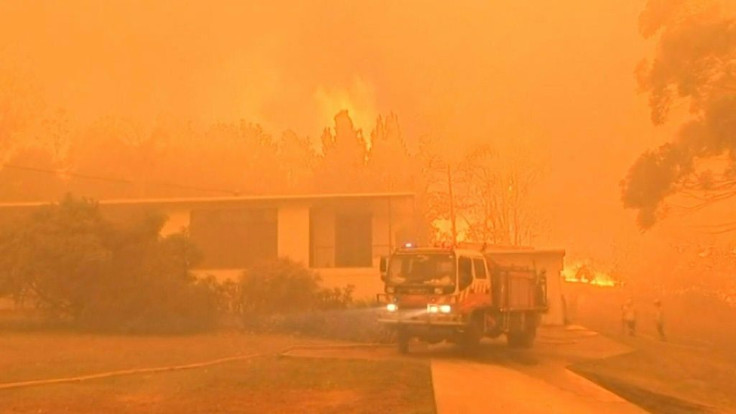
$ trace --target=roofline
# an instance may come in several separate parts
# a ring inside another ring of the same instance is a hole
[[[388,193],[343,193],[321,194],[287,195],[232,196],[222,197],[196,197],[174,198],[118,199],[96,200],[99,205],[115,205],[188,204],[192,204],[216,202],[260,202],[297,201],[333,200],[389,199],[413,198],[416,194],[407,192]],[[37,207],[52,204],[58,202],[58,201],[32,202],[22,202],[0,203],[0,208],[12,208]]]
[[[483,250],[466,247],[428,247],[418,247],[398,248],[397,251],[401,253],[408,252],[418,252],[422,253],[451,251],[468,252],[472,252],[485,255],[516,255],[539,254],[558,254],[563,256],[566,255],[566,250],[561,248],[540,248],[542,249],[524,246],[526,247],[516,249],[512,248],[497,249],[495,250],[491,248],[484,251]]]
[[[546,248],[538,249],[535,248],[531,249],[525,249],[515,250],[511,249],[497,250],[487,250],[483,253],[487,255],[499,254],[503,255],[522,254],[536,253],[547,254],[560,254],[564,256],[566,253],[566,249],[556,248]]]

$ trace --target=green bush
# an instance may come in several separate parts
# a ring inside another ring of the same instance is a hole
[[[319,292],[318,305],[320,309],[330,310],[337,309],[346,309],[351,306],[354,302],[352,295],[355,287],[352,285],[348,285],[342,288],[336,287],[331,289],[327,288],[323,289]]]
[[[197,281],[189,270],[200,257],[186,233],[160,238],[159,233],[165,217],[155,214],[147,214],[118,225],[103,219],[96,202],[68,197],[59,203],[40,208],[24,221],[0,233],[0,250],[3,254],[0,264],[0,284],[6,293],[27,298],[50,319],[68,321],[79,327],[101,331],[152,332],[181,332],[208,328],[215,323],[217,309],[216,294],[210,285]]]
[[[391,341],[390,333],[381,325],[377,322],[379,309],[372,307],[365,307],[363,308],[351,308],[338,310],[307,312],[300,314],[286,315],[271,321],[269,326],[272,331],[292,333],[329,339],[369,343],[381,343]]]
[[[321,288],[319,275],[301,264],[287,259],[260,263],[244,272],[239,282],[239,289],[238,305],[232,307],[242,309],[243,323],[245,327],[263,332],[276,332],[305,335],[325,338],[363,342],[381,342],[387,339],[386,331],[377,323],[378,309],[371,304],[357,303],[352,298],[354,287],[350,285],[340,288]]]
[[[318,307],[320,298],[320,279],[318,274],[298,263],[286,258],[272,261],[263,261],[244,271],[240,279],[240,287],[239,308],[243,314],[246,322],[272,315],[280,315],[314,310]]]

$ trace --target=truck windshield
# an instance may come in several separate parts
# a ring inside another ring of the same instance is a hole
[[[397,254],[392,257],[389,263],[388,272],[388,283],[395,285],[418,285],[447,286],[455,284],[455,263],[453,255],[443,254]]]

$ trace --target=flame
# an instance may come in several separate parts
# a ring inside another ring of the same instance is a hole
[[[566,266],[562,272],[565,282],[574,283],[580,283],[604,287],[615,287],[618,283],[614,277],[605,272],[594,269],[587,265],[583,264],[575,264],[577,265]]]

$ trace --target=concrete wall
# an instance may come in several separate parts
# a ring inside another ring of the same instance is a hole
[[[161,236],[166,236],[177,233],[188,228],[191,222],[191,211],[188,209],[174,209],[163,212],[169,217],[160,232]]]
[[[354,286],[353,298],[357,300],[369,300],[371,301],[376,299],[376,293],[383,293],[383,286],[378,268],[375,268],[343,268],[321,269],[314,269],[319,273],[322,278],[322,283],[324,287],[331,288],[335,287],[342,288],[348,285]]]
[[[279,257],[287,257],[306,266],[309,266],[310,246],[310,208],[306,205],[290,205],[279,207],[277,215],[277,240],[278,246],[277,251]]]
[[[317,268],[331,268],[335,266],[335,213],[333,209],[315,209],[311,211],[311,224],[312,240],[314,252],[312,267]],[[307,239],[307,247],[309,250],[309,239]]]
[[[372,244],[372,267],[342,268],[335,267],[334,229],[336,212],[332,210],[324,210],[314,211],[312,215],[312,230],[318,250],[317,260],[313,267],[321,276],[325,287],[331,288],[335,287],[342,288],[348,285],[354,285],[353,298],[360,300],[374,300],[377,293],[384,292],[378,268],[381,256],[390,253],[389,245],[395,246],[396,241],[390,239],[398,227],[389,226],[389,216],[385,203],[376,203],[371,206]],[[398,223],[400,217],[391,217]]]

